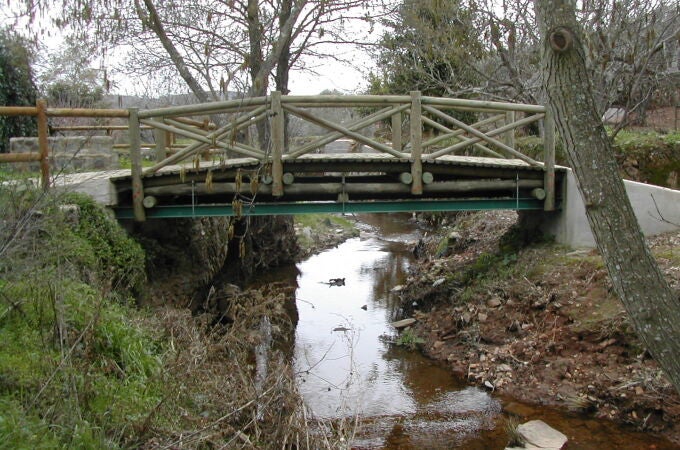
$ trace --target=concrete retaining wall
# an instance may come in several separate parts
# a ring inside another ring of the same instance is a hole
[[[50,158],[51,168],[53,172],[65,170],[69,171],[119,169],[118,155],[113,150],[113,138],[109,136],[77,136],[75,137],[48,137],[48,143],[50,150]],[[17,153],[39,152],[38,138],[11,138],[10,143],[10,152]],[[13,167],[23,170],[39,170],[39,163],[18,163]]]
[[[626,180],[624,184],[642,231],[646,236],[650,236],[678,230],[680,222],[680,191]],[[585,211],[585,205],[576,185],[576,180],[571,170],[569,170],[566,177],[566,199],[561,212],[551,217],[547,222],[544,231],[555,236],[557,242],[576,248],[583,247],[595,247],[595,243]]]

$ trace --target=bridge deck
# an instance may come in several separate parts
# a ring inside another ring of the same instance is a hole
[[[232,205],[236,199],[247,207],[240,208],[243,214],[285,214],[340,211],[349,212],[428,211],[466,209],[541,209],[543,203],[532,195],[532,190],[544,187],[544,171],[521,160],[463,156],[443,156],[431,161],[423,154],[423,172],[431,175],[432,180],[425,183],[422,195],[412,196],[409,184],[400,179],[401,175],[409,173],[411,161],[407,158],[399,158],[382,154],[343,153],[339,154],[312,154],[283,160],[284,171],[289,177],[282,197],[274,197],[266,173],[260,161],[254,158],[247,158],[202,162],[197,166],[168,166],[144,178],[144,195],[151,197],[153,206],[146,210],[148,217],[172,217],[234,214]],[[129,218],[131,203],[131,178],[129,173],[113,172],[110,176],[116,195],[115,205],[121,218]],[[557,167],[558,182],[565,168]]]

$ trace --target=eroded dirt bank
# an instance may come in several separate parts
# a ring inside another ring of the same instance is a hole
[[[576,251],[549,243],[535,244],[518,250],[511,227],[516,221],[516,213],[491,212],[463,215],[446,219],[439,226],[437,235],[421,241],[416,248],[421,263],[402,291],[404,316],[419,319],[412,331],[425,340],[422,350],[432,358],[444,361],[455,373],[471,382],[524,401],[558,406],[629,424],[641,430],[659,433],[680,445],[680,398],[655,363],[644,350],[627,320],[625,311],[612,289],[607,273],[596,251]],[[680,291],[680,232],[650,239],[650,244],[664,272],[675,289]]]
[[[293,261],[299,252],[291,217],[287,216],[271,217],[254,217],[246,219],[218,218],[151,220],[135,227],[134,236],[143,246],[147,256],[147,269],[151,293],[145,302],[152,305],[173,305],[188,308],[195,312],[201,308],[212,287],[231,282],[241,284],[255,272]]]

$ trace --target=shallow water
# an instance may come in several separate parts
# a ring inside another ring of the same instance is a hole
[[[297,265],[297,272],[286,268],[277,276],[284,278],[296,277],[299,320],[296,331],[295,360],[299,388],[307,405],[317,417],[331,420],[359,417],[359,432],[352,443],[353,448],[417,449],[503,449],[507,442],[505,406],[520,413],[521,421],[540,419],[569,436],[569,449],[669,449],[678,447],[660,439],[605,422],[568,414],[549,408],[528,406],[507,398],[501,398],[457,380],[443,367],[417,353],[388,343],[398,334],[388,323],[394,321],[399,300],[392,289],[405,282],[409,267],[413,262],[410,245],[418,240],[421,233],[406,215],[372,215],[360,217],[361,236],[309,258]],[[332,278],[345,278],[344,286],[328,285]]]

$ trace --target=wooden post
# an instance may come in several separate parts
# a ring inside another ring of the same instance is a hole
[[[272,161],[272,179],[273,177],[272,194],[278,198],[284,194],[283,183],[283,166],[282,159],[285,143],[285,121],[284,114],[281,102],[281,92],[277,91],[271,93],[271,117]]]
[[[514,128],[507,131],[505,135],[505,144],[509,147],[515,149],[516,144],[515,139],[515,130]],[[505,114],[505,125],[507,125],[515,122],[515,111],[507,111]]]
[[[144,195],[142,177],[142,163],[140,133],[140,125],[138,115],[138,108],[129,108],[129,133],[130,153],[131,167],[132,189],[132,196],[134,217],[135,221],[140,222],[145,221],[145,212],[143,203]]]
[[[414,195],[420,195],[423,193],[422,172],[422,117],[421,91],[411,91],[411,104],[410,123],[411,145],[411,173],[413,180],[411,187],[411,193]]]
[[[402,152],[402,116],[401,112],[392,115],[391,119],[392,137],[392,147],[395,151]]]
[[[167,131],[156,128],[154,129],[155,141],[155,162],[158,163],[162,161],[166,158],[166,141]]]
[[[549,211],[555,210],[555,124],[554,117],[550,108],[546,108],[544,120],[544,187],[545,191],[544,210]]]
[[[47,105],[45,99],[39,99],[36,104],[37,110],[38,140],[40,157],[41,181],[43,190],[48,191],[50,184],[50,167],[49,154],[48,135],[47,112]]]

